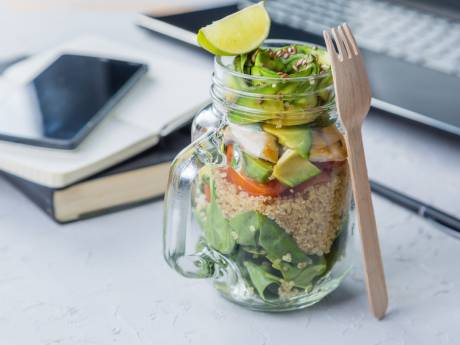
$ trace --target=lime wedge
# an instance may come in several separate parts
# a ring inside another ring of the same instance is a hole
[[[270,19],[268,14],[264,7],[263,2],[247,7],[239,11],[200,29],[197,38],[199,45],[215,55],[224,56],[230,56],[242,54],[249,52],[261,45],[268,35],[270,27]]]

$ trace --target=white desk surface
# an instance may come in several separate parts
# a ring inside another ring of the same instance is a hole
[[[161,255],[162,202],[158,202],[107,216],[65,226],[56,225],[22,195],[4,181],[0,179],[0,344],[11,345],[57,344],[62,345],[99,344],[130,344],[178,345],[191,344],[242,344],[261,345],[295,343],[300,344],[433,345],[458,344],[460,337],[460,242],[445,235],[424,220],[378,197],[374,198],[390,295],[390,311],[383,321],[375,321],[368,312],[362,272],[357,254],[355,269],[339,289],[319,304],[304,311],[281,314],[267,314],[248,311],[225,301],[217,295],[206,281],[188,280],[182,278],[168,268]],[[445,209],[456,215],[460,214],[460,139],[384,115],[370,115],[365,126],[365,141],[371,177]],[[0,57],[7,57],[19,52],[47,47],[82,33],[94,32],[144,47],[156,54],[174,54],[193,64],[212,65],[201,54],[150,35],[132,26],[133,15],[119,12],[75,12],[64,8],[39,14],[30,8],[19,14],[11,7],[12,1],[5,1],[0,6],[0,29],[3,33]]]

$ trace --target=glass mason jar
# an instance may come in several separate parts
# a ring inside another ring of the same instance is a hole
[[[316,75],[295,78],[254,76],[236,72],[233,67],[235,57],[216,57],[211,89],[212,103],[197,114],[192,129],[193,142],[177,156],[171,167],[169,183],[165,198],[164,237],[164,256],[169,265],[185,277],[211,279],[216,289],[227,299],[254,310],[271,311],[282,311],[299,309],[316,303],[336,288],[351,267],[349,243],[353,230],[353,216],[346,150],[337,120],[331,70]],[[278,40],[267,40],[263,46],[276,48],[288,45],[306,43]]]

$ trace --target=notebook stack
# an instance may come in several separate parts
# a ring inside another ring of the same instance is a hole
[[[122,60],[139,61],[148,66],[148,72],[91,132],[77,148],[70,150],[42,147],[0,140],[0,175],[10,182],[57,222],[64,223],[75,221],[141,204],[161,197],[165,190],[171,161],[190,141],[190,123],[194,114],[208,102],[209,72],[178,63],[173,61],[102,38],[82,37],[24,60],[0,73],[0,79],[20,85],[28,82],[45,66],[63,54],[75,54],[105,57]]]
[[[164,194],[168,178],[170,164],[176,155],[186,146],[190,143],[190,126],[188,124],[161,139],[157,145],[127,160],[86,179],[63,188],[53,188],[38,184],[8,173],[2,172],[3,177],[21,191],[33,202],[57,222],[64,223],[75,221],[136,206],[161,198]]]

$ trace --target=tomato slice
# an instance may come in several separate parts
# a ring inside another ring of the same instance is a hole
[[[211,193],[209,184],[205,183],[203,186],[203,191],[205,196],[205,200],[208,202],[210,202],[211,198]]]
[[[252,195],[257,196],[268,196],[275,197],[279,195],[289,188],[276,180],[270,181],[267,183],[260,183],[253,180],[241,174],[235,170],[230,166],[227,166],[227,177],[230,182],[239,187],[243,190]],[[228,145],[226,154],[227,156],[227,164],[230,165],[230,163],[233,157],[233,149],[232,145]]]

